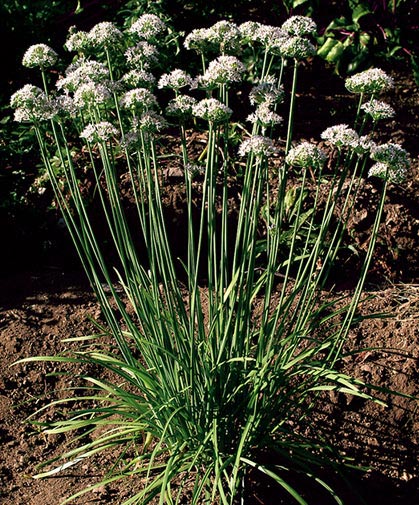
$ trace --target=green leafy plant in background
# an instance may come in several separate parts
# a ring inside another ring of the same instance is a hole
[[[326,151],[313,142],[292,142],[300,62],[314,56],[315,23],[307,17],[292,16],[280,28],[247,21],[239,26],[223,20],[208,28],[191,30],[183,44],[200,56],[202,68],[195,77],[178,68],[156,76],[158,55],[170,49],[158,46],[168,27],[154,14],[143,14],[123,32],[110,22],[98,23],[88,32],[71,30],[65,46],[77,56],[53,89],[50,82],[58,54],[44,43],[30,47],[23,58],[24,66],[40,68],[45,89],[27,84],[10,98],[18,122],[31,122],[56,199],[106,321],[100,336],[73,338],[79,349],[59,356],[32,357],[25,361],[48,361],[100,367],[102,374],[79,373],[80,383],[48,406],[59,410],[67,406],[65,417],[43,422],[41,408],[36,424],[46,433],[75,432],[74,446],[53,461],[37,477],[51,476],[102,451],[119,450],[121,455],[103,481],[70,497],[65,503],[96,487],[137,475],[143,483],[125,503],[146,503],[159,496],[159,503],[180,503],[185,496],[191,504],[213,503],[232,504],[246,493],[250,470],[268,475],[299,504],[307,503],[300,490],[290,484],[290,472],[314,479],[338,504],[342,501],[318,474],[319,468],[343,461],[329,445],[320,425],[308,432],[298,428],[313,410],[322,392],[335,391],[372,400],[363,383],[336,370],[357,308],[376,239],[388,182],[400,182],[408,173],[408,155],[397,143],[376,144],[366,133],[394,112],[376,97],[393,86],[391,78],[377,68],[347,80],[347,88],[361,97],[353,128],[342,124],[325,129],[321,138],[330,146]],[[343,304],[322,301],[321,292],[325,286],[366,174],[382,179],[382,189],[368,250],[352,297]],[[183,168],[186,203],[185,259],[174,257],[162,200],[164,182],[160,149],[168,123],[178,131],[178,165]],[[253,111],[249,116],[237,151],[237,120],[230,135],[235,113],[230,107],[249,71],[238,56],[252,43],[262,59],[253,66],[260,71],[248,98]],[[100,209],[100,219],[93,215],[78,175],[88,167]],[[187,147],[192,125],[206,140],[201,153],[193,155]],[[109,252],[98,238],[104,231],[113,248]],[[50,161],[56,152],[60,158],[60,177]],[[284,72],[291,72],[291,89],[283,89]],[[134,215],[128,213],[126,193],[134,203]],[[240,182],[232,207],[230,188]],[[274,456],[272,465],[263,461],[266,452]],[[78,394],[82,386],[88,396]]]

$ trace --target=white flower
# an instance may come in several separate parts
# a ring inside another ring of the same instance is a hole
[[[362,105],[361,108],[364,112],[370,116],[374,122],[382,119],[386,119],[394,117],[395,113],[394,109],[388,104],[384,102],[373,99],[373,100]]]
[[[377,68],[373,68],[359,73],[346,79],[345,85],[348,90],[353,93],[360,93],[373,94],[386,91],[394,87],[394,80],[382,70]]]
[[[225,52],[237,51],[240,45],[241,38],[241,34],[238,27],[235,23],[224,20],[221,20],[209,28],[209,39],[220,48],[220,52],[224,53]]]
[[[100,22],[93,27],[88,33],[88,39],[91,43],[91,47],[95,47],[96,45],[103,46],[107,48],[111,47],[115,45],[119,44],[123,36],[121,31],[111,22]]]
[[[282,87],[278,88],[276,84],[276,78],[272,76],[267,76],[264,81],[260,83],[252,88],[249,94],[249,100],[252,105],[259,105],[265,103],[272,105],[278,103],[282,101],[284,96],[284,91]]]
[[[400,183],[406,178],[410,165],[409,154],[400,145],[393,143],[385,143],[387,144],[377,145],[372,148],[370,158],[378,163],[370,167],[369,176],[375,176],[383,178],[387,178],[390,182]]]
[[[107,67],[102,63],[92,60],[79,60],[81,61],[68,67],[65,77],[59,79],[56,83],[56,87],[59,89],[64,89],[68,91],[73,92],[87,82],[107,84],[109,79],[109,72]]]
[[[316,145],[309,142],[301,142],[300,144],[290,149],[286,157],[286,161],[289,165],[303,167],[303,168],[310,167],[316,168],[323,166],[327,158],[326,153]]]
[[[124,85],[131,88],[138,87],[152,87],[155,83],[156,79],[153,74],[144,70],[133,69],[128,72],[121,77],[120,82]]]
[[[252,123],[258,123],[265,127],[272,126],[272,125],[281,123],[283,120],[283,118],[269,108],[269,103],[263,103],[257,107],[256,111],[248,116],[247,120]]]
[[[278,50],[287,39],[289,39],[289,35],[285,32],[279,27],[269,25],[265,25],[261,24],[254,37],[254,40],[260,43],[267,49],[271,51],[274,50]]]
[[[315,34],[317,27],[316,23],[310,18],[305,16],[296,15],[291,17],[283,23],[281,27],[283,30],[291,35],[303,36],[306,35]]]
[[[248,21],[243,23],[238,27],[242,38],[242,43],[249,43],[255,41],[258,31],[261,27],[261,23],[253,21]]]
[[[359,142],[359,137],[355,130],[354,130],[345,124],[340,124],[328,128],[321,133],[321,138],[328,141],[331,144],[336,147],[356,147]]]
[[[118,134],[118,130],[110,123],[105,121],[104,122],[94,123],[88,124],[84,129],[80,135],[80,137],[85,139],[89,143],[104,142],[114,137]]]
[[[211,41],[211,33],[210,29],[203,28],[201,29],[195,29],[186,36],[184,43],[184,47],[189,50],[193,49],[199,53],[204,53],[212,46]]]
[[[111,94],[107,87],[103,85],[92,81],[89,81],[84,84],[80,85],[77,89],[74,94],[74,102],[75,106],[81,108],[99,105],[105,103],[111,98]]]
[[[196,99],[187,95],[179,95],[169,102],[166,110],[166,114],[170,116],[175,116],[181,118],[185,118],[192,115],[192,111],[193,107],[196,103]]]
[[[158,132],[167,127],[167,122],[162,116],[158,114],[153,111],[145,111],[135,123],[136,128],[146,132],[146,133],[153,134]]]
[[[232,110],[221,102],[214,98],[210,98],[206,99],[203,99],[193,106],[193,114],[198,117],[214,123],[221,122],[228,120],[232,113]]]
[[[152,40],[166,31],[166,26],[164,22],[157,16],[153,14],[144,14],[134,22],[128,31],[137,35],[141,39],[148,40]]]
[[[239,82],[243,79],[243,75],[246,70],[246,68],[242,62],[233,56],[221,56],[210,62],[204,75],[199,77],[198,82],[205,87],[212,88],[220,84],[228,84],[234,82]]]
[[[136,88],[127,92],[121,97],[119,102],[122,107],[131,109],[135,109],[144,111],[154,107],[157,105],[157,100],[154,94],[153,94],[146,88]]]
[[[184,71],[180,69],[176,69],[171,72],[163,74],[160,79],[158,83],[158,88],[168,88],[173,89],[177,91],[183,87],[192,85],[192,80],[191,76]]]
[[[293,36],[282,40],[279,45],[279,51],[281,55],[286,58],[293,58],[299,60],[305,59],[316,54],[316,49],[314,45],[307,38],[298,36]]]
[[[57,62],[58,56],[56,52],[50,47],[45,44],[35,44],[28,48],[23,57],[22,62],[23,66],[31,68],[39,67],[40,69],[44,69],[52,67]]]
[[[148,42],[144,41],[140,41],[137,45],[128,49],[125,53],[126,58],[128,63],[132,66],[139,66],[144,69],[148,68],[152,64],[156,63],[158,60],[158,51],[156,47]]]
[[[267,157],[275,153],[278,150],[274,147],[272,139],[264,136],[256,135],[243,141],[240,146],[238,151],[240,156],[245,156],[248,154],[252,154],[259,158]]]
[[[52,118],[56,112],[55,104],[53,100],[49,99],[45,92],[36,86],[28,84],[17,91],[11,96],[10,103],[11,107],[15,109],[14,119],[18,122],[35,122],[44,121]]]
[[[84,31],[78,31],[75,27],[71,27],[69,30],[68,36],[64,46],[67,51],[79,52],[83,52],[87,48],[90,46],[90,41],[88,37],[88,33]]]

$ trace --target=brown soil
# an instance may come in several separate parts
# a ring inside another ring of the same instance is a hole
[[[67,266],[48,266],[37,272],[3,274],[0,296],[0,401],[0,431],[3,449],[0,471],[1,480],[0,503],[7,505],[56,505],[67,496],[98,481],[112,462],[112,454],[107,461],[98,457],[83,461],[49,479],[33,480],[37,464],[66,449],[67,437],[63,435],[53,437],[41,436],[25,419],[45,402],[43,396],[48,392],[66,387],[65,379],[56,373],[58,366],[43,363],[11,365],[17,360],[31,356],[56,354],[71,344],[61,342],[63,338],[91,333],[94,329],[88,317],[97,318],[100,311],[81,273],[68,271]],[[403,187],[392,187],[388,195],[380,237],[368,282],[368,294],[372,295],[360,308],[361,314],[387,313],[390,317],[364,319],[353,328],[347,344],[345,366],[347,373],[380,387],[419,397],[419,263],[417,253],[419,242],[419,183],[418,179],[419,93],[409,74],[403,69],[392,71],[398,85],[397,94],[392,100],[399,116],[380,133],[395,132],[386,139],[400,142],[412,154],[413,172],[411,179]],[[327,428],[338,449],[353,458],[354,466],[364,465],[370,468],[364,475],[349,475],[349,488],[333,477],[346,505],[370,504],[415,505],[419,502],[419,422],[417,401],[407,397],[377,393],[387,401],[387,407],[342,396],[329,395],[311,424],[320,423]],[[338,122],[345,122],[346,111],[354,107],[353,97],[343,91],[340,80],[331,77],[313,88],[302,85],[296,130],[302,138],[317,137],[324,124],[316,123],[316,114],[325,108],[337,111]],[[120,504],[139,483],[131,482],[99,489],[74,503]],[[370,196],[366,193],[352,226],[355,245],[361,250],[371,227]],[[268,497],[268,483],[253,482],[248,503],[270,505],[290,503],[278,494]],[[170,204],[174,223],[182,220],[182,186],[170,172],[168,176],[171,188]],[[313,494],[310,503],[329,503]],[[310,124],[301,121],[311,109]],[[50,409],[43,415],[52,416],[54,412]],[[340,286],[345,287],[345,277]]]

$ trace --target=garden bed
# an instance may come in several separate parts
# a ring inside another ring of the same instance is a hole
[[[39,436],[30,425],[24,423],[27,416],[42,404],[45,392],[66,388],[66,379],[57,374],[59,367],[44,363],[10,366],[13,362],[29,356],[58,354],[71,344],[62,343],[62,339],[91,333],[95,330],[88,318],[98,319],[100,312],[81,271],[71,272],[67,263],[60,259],[60,247],[69,247],[67,240],[60,241],[52,237],[56,247],[41,270],[3,274],[3,289],[0,296],[0,350],[3,357],[0,366],[0,416],[4,455],[0,469],[3,484],[0,497],[7,504],[56,505],[61,499],[103,478],[105,469],[111,466],[114,454],[82,461],[45,480],[32,479],[37,464],[63,451],[67,441],[66,436]],[[389,191],[377,245],[366,287],[365,300],[359,309],[362,314],[386,313],[390,317],[363,319],[351,330],[346,349],[345,372],[366,382],[397,391],[405,395],[419,396],[418,366],[419,362],[419,262],[417,253],[419,245],[419,182],[418,178],[419,96],[418,90],[406,68],[389,70],[397,84],[395,94],[387,96],[398,114],[379,134],[388,140],[400,143],[412,155],[412,174],[403,186],[392,186]],[[340,451],[353,458],[354,466],[370,466],[364,477],[355,473],[348,476],[349,488],[334,476],[329,476],[347,505],[362,503],[360,495],[366,504],[417,505],[419,493],[419,426],[416,401],[403,396],[385,396],[387,407],[345,396],[325,395],[322,406],[308,424],[322,423]],[[352,115],[355,104],[354,97],[346,92],[341,79],[308,66],[299,90],[295,129],[298,139],[317,138],[330,121],[327,111],[341,122]],[[373,182],[361,196],[350,229],[354,247],[361,254],[370,234],[373,221],[370,205],[374,194]],[[183,181],[170,166],[165,174],[168,184],[163,200],[174,231],[182,228],[185,217]],[[128,482],[99,489],[74,503],[120,503],[142,485],[134,478]],[[290,503],[266,484],[249,475],[246,505]],[[349,267],[341,264],[330,290],[345,292],[353,286]],[[47,418],[57,413],[49,409],[44,414]],[[319,496],[316,503],[326,504],[324,497]],[[326,291],[323,297],[335,296]],[[306,491],[313,500],[312,489]]]

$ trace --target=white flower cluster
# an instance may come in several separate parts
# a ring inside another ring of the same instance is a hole
[[[190,75],[184,71],[180,69],[176,69],[171,72],[163,74],[160,79],[158,83],[158,88],[167,88],[175,90],[177,92],[182,88],[188,86],[192,86],[193,81]]]
[[[97,24],[88,32],[87,37],[90,43],[90,47],[102,46],[106,48],[109,48],[119,44],[122,40],[123,36],[122,32],[111,22],[101,22]]]
[[[74,94],[74,102],[75,106],[82,109],[83,108],[94,107],[105,103],[110,100],[111,96],[109,89],[105,85],[91,81],[86,81],[85,83],[80,85],[76,90]]]
[[[154,40],[165,32],[167,28],[164,22],[157,16],[153,14],[143,14],[130,26],[129,32],[134,34],[141,39],[147,40]]]
[[[212,49],[217,50],[223,54],[235,52],[239,49],[242,37],[239,27],[234,23],[224,20],[214,23],[212,27],[208,28],[194,29],[185,37],[184,46],[187,49],[193,49],[200,53],[205,53]]]
[[[194,115],[208,121],[212,123],[218,123],[226,121],[229,119],[232,113],[232,110],[224,104],[218,100],[214,98],[207,98],[198,102],[193,106],[192,111]]]
[[[391,143],[388,143],[374,146],[371,151],[371,159],[377,162],[369,169],[369,176],[373,176],[388,179],[390,182],[399,183],[403,182],[406,178],[410,165],[409,155],[399,144]]]
[[[300,60],[306,59],[316,54],[316,49],[310,40],[304,37],[298,36],[292,36],[294,37],[284,39],[279,47],[280,55],[286,58],[291,58],[295,59]]]
[[[252,88],[249,94],[249,100],[252,105],[261,105],[262,103],[266,103],[272,105],[282,102],[285,94],[282,86],[278,88],[276,84],[276,78],[273,76],[267,76],[264,81],[260,83]]]
[[[67,38],[64,47],[67,51],[72,52],[79,52],[83,53],[90,45],[90,43],[87,32],[80,30],[79,32],[74,26],[69,29]]]
[[[358,145],[359,141],[359,137],[355,130],[354,130],[345,124],[340,124],[328,128],[321,133],[321,139],[328,141],[332,145],[339,148],[342,147],[349,147],[354,148]]]
[[[312,143],[304,141],[298,145],[290,149],[286,157],[286,161],[289,165],[296,166],[304,168],[319,168],[323,166],[327,159],[326,153],[316,145]]]
[[[289,35],[280,28],[275,26],[267,25],[260,24],[260,25],[253,38],[253,41],[259,43],[268,50],[271,51],[280,53],[282,45],[289,39]]]
[[[240,156],[245,156],[249,154],[252,154],[258,158],[263,158],[268,157],[272,155],[278,151],[274,146],[272,139],[268,137],[263,136],[259,135],[255,135],[247,139],[242,142],[240,146],[238,151]]]
[[[15,109],[14,119],[18,122],[35,122],[44,121],[52,118],[56,112],[56,105],[54,101],[49,99],[45,93],[38,87],[33,85],[27,84],[17,91],[11,96],[10,103],[11,107]]]
[[[22,60],[22,65],[26,67],[33,68],[39,68],[43,70],[54,66],[58,58],[57,53],[50,47],[45,44],[36,44],[29,47],[25,53]]]
[[[249,115],[247,118],[248,121],[254,124],[259,124],[263,127],[267,127],[282,123],[283,119],[282,117],[270,109],[270,105],[268,102],[264,102],[257,107],[255,112]]]
[[[133,67],[139,67],[142,69],[147,69],[158,61],[158,49],[152,44],[146,41],[141,41],[134,46],[127,49],[125,56],[129,65]]]
[[[310,18],[305,16],[296,15],[289,18],[282,24],[281,28],[286,32],[291,35],[300,36],[310,35],[314,35],[317,30],[317,26],[315,22]]]
[[[257,35],[258,31],[261,27],[261,23],[253,21],[248,21],[239,25],[239,29],[241,36],[242,40],[242,44],[250,43],[256,40]]]
[[[120,82],[124,87],[132,88],[145,87],[153,87],[156,81],[156,79],[153,74],[144,70],[136,69],[132,69],[125,74],[121,77]]]
[[[135,88],[125,93],[119,100],[120,106],[124,108],[137,110],[141,111],[145,111],[154,108],[157,104],[157,99],[153,93],[149,89],[145,88]]]
[[[64,89],[68,92],[73,92],[87,82],[104,84],[109,82],[109,72],[107,67],[103,64],[94,60],[79,60],[76,64],[70,65],[67,69],[66,76],[61,78],[55,83],[58,90]]]
[[[148,134],[154,134],[158,132],[167,127],[167,121],[160,115],[153,111],[146,111],[134,122],[135,128],[140,130]]]
[[[373,68],[354,75],[346,79],[345,84],[347,90],[353,93],[357,93],[374,94],[387,91],[394,87],[394,80],[382,70],[377,68]]]
[[[386,119],[394,117],[395,113],[394,109],[388,104],[374,99],[362,105],[361,108],[365,113],[371,117],[374,122],[376,122],[382,119]]]
[[[242,81],[246,68],[240,60],[233,56],[221,56],[210,62],[208,67],[204,74],[198,78],[198,83],[204,87],[210,89],[222,84],[228,84]]]
[[[187,95],[178,95],[168,103],[166,110],[166,115],[178,117],[182,119],[186,119],[192,115],[193,106],[197,103],[196,99]]]
[[[116,136],[118,134],[118,130],[110,123],[106,121],[96,123],[91,123],[87,125],[81,133],[80,137],[85,139],[89,143],[105,142]]]

